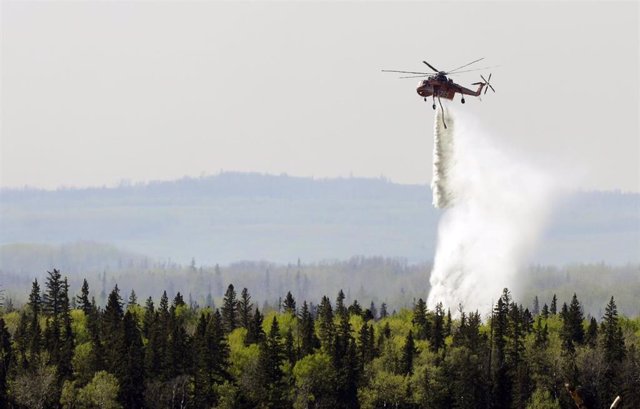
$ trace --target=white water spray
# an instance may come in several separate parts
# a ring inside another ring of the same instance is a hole
[[[516,158],[493,145],[488,137],[478,130],[468,119],[454,118],[449,109],[444,112],[447,125],[445,129],[442,119],[442,113],[439,108],[435,117],[434,162],[432,186],[434,207],[446,208],[438,227],[438,243],[430,280],[431,288],[427,303],[431,309],[440,301],[454,312],[461,303],[466,311],[478,310],[484,312],[490,308],[491,300],[497,298],[505,286],[518,293],[517,273],[528,261],[551,209],[555,192],[553,179],[544,172],[529,165],[520,158]]]

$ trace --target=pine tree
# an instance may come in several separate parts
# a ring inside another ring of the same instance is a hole
[[[323,296],[318,312],[319,330],[319,337],[322,348],[323,348],[327,351],[331,350],[335,329],[333,319],[333,311],[329,299],[325,296]]]
[[[383,302],[381,305],[380,312],[380,319],[383,319],[387,317],[388,316],[387,307],[386,303]]]
[[[282,381],[283,374],[281,367],[284,357],[284,352],[281,343],[281,339],[279,331],[279,325],[276,317],[274,316],[269,333],[264,342],[261,342],[258,363],[260,384],[265,390],[264,396],[261,404],[267,407],[278,408],[285,407],[285,386]]]
[[[597,341],[598,329],[598,325],[596,319],[593,317],[591,317],[589,325],[587,330],[586,337],[586,343],[592,348],[596,346]]]
[[[509,376],[509,366],[506,358],[507,354],[507,341],[509,322],[509,308],[511,300],[509,291],[505,288],[494,309],[491,321],[493,345],[492,348],[493,365],[493,381],[492,399],[496,408],[501,409],[506,409],[510,407],[511,401],[511,380]]]
[[[120,388],[120,399],[125,409],[136,409],[144,407],[144,382],[145,378],[144,369],[144,353],[142,337],[136,321],[135,315],[129,310],[125,314],[123,320],[124,340],[125,354],[122,358],[124,362],[122,376],[119,380]]]
[[[547,319],[550,313],[548,305],[545,303],[542,309],[542,310],[541,314],[544,319]]]
[[[579,302],[575,293],[574,294],[571,303],[568,310],[568,324],[570,328],[571,336],[572,341],[580,345],[584,343],[584,339],[585,335],[583,325],[583,317],[582,308]]]
[[[286,358],[293,367],[297,361],[298,357],[297,356],[298,354],[294,345],[294,340],[292,331],[290,329],[286,332],[285,337],[284,352]]]
[[[607,363],[608,362],[620,362],[623,360],[625,353],[624,339],[621,335],[621,328],[618,321],[617,307],[612,296],[606,307],[605,312],[601,326],[602,338],[602,345]]]
[[[132,289],[129,296],[127,304],[127,307],[134,307],[138,305],[137,300],[137,296],[134,290]]]
[[[253,304],[251,302],[251,297],[248,292],[247,288],[243,288],[240,299],[238,302],[239,323],[241,327],[248,329],[252,318],[251,313],[253,308]]]
[[[238,325],[237,316],[238,306],[236,298],[236,293],[232,284],[230,284],[227,289],[223,299],[223,304],[221,310],[222,317],[223,321],[223,326],[226,332],[229,333],[235,329]]]
[[[69,288],[66,276],[62,282],[60,293],[60,310],[62,328],[60,358],[57,364],[59,379],[65,380],[71,378],[73,374],[72,361],[75,348],[75,340],[72,328],[72,322],[68,292]]]
[[[11,366],[13,352],[11,346],[11,336],[5,324],[4,319],[0,318],[0,409],[4,409],[9,407],[8,404],[9,401],[7,391],[10,366]]]
[[[247,334],[244,341],[245,345],[255,344],[259,344],[264,340],[265,336],[264,331],[262,327],[263,323],[263,317],[258,308],[256,308],[249,326],[247,330]]]
[[[427,318],[427,310],[426,303],[421,297],[414,306],[413,313],[413,323],[416,328],[416,339],[421,340],[427,339],[430,335],[430,324]]]
[[[410,375],[413,371],[413,367],[414,357],[417,353],[412,332],[411,330],[410,330],[405,340],[405,343],[402,351],[402,355],[400,363],[401,374],[406,375]]]
[[[433,317],[433,324],[431,334],[430,342],[432,350],[437,351],[443,347],[444,347],[445,333],[445,317],[443,307],[441,302],[436,304],[435,313]]]
[[[288,291],[284,301],[283,307],[285,312],[295,315],[296,313],[296,304],[295,300],[290,291]]]
[[[102,335],[104,350],[105,369],[119,379],[123,379],[126,368],[123,361],[123,357],[126,356],[126,349],[124,335],[123,319],[124,317],[122,300],[120,296],[117,284],[109,295],[103,316],[102,325]]]
[[[553,295],[550,307],[550,314],[552,315],[556,315],[557,313],[557,298],[556,294],[553,294]]]
[[[360,305],[357,300],[353,300],[355,301],[348,307],[347,311],[349,315],[354,315],[361,316],[363,315],[363,311],[361,306]]]
[[[36,279],[32,284],[32,289],[29,298],[29,305],[31,312],[31,323],[29,329],[29,337],[30,342],[29,349],[32,359],[39,357],[41,349],[42,335],[40,324],[39,325],[40,314],[42,310],[42,303],[40,293],[40,288]]]
[[[539,300],[537,294],[534,298],[533,302],[533,306],[532,313],[535,317],[537,315],[540,313]]]
[[[341,288],[337,296],[335,312],[336,312],[336,316],[340,316],[347,315],[347,309],[345,305],[345,295]]]
[[[301,357],[312,354],[317,347],[319,347],[319,341],[315,334],[314,320],[310,312],[306,301],[304,301],[301,312],[300,321],[301,342],[300,353]]]
[[[76,297],[78,306],[85,314],[87,317],[91,312],[91,302],[89,298],[89,287],[88,283],[86,279],[84,279],[81,289],[81,294]]]

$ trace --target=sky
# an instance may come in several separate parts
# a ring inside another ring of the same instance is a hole
[[[434,112],[415,92],[417,79],[402,80],[380,69],[425,70],[422,59],[445,71],[484,56],[477,67],[500,66],[454,77],[466,87],[491,71],[495,92],[461,105],[458,97],[448,105],[454,110],[466,110],[499,145],[556,171],[559,179],[570,173],[574,189],[640,191],[639,71],[639,2],[189,2],[167,1],[107,2],[1,1],[0,188],[28,186],[46,188],[114,185],[126,181],[168,180],[235,170],[317,177],[385,177],[398,183],[427,183],[431,180]]]

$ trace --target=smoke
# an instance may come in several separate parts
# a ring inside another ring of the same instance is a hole
[[[557,189],[550,175],[498,147],[468,119],[454,118],[450,110],[445,111],[447,129],[443,127],[442,114],[439,108],[435,117],[434,162],[432,186],[434,207],[446,209],[439,222],[437,248],[430,280],[431,288],[427,303],[432,309],[438,301],[455,311],[460,303],[467,310],[486,312],[505,286],[518,293],[517,273],[529,260],[552,207]]]

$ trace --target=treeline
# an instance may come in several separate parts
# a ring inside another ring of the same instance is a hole
[[[612,296],[600,321],[585,318],[578,296],[560,306],[555,296],[541,307],[537,301],[532,311],[515,302],[506,288],[487,318],[475,312],[445,310],[440,303],[430,310],[421,298],[409,309],[390,312],[385,303],[362,306],[357,300],[348,303],[342,290],[334,302],[324,295],[318,304],[297,300],[289,291],[276,306],[256,307],[247,288],[239,292],[229,284],[219,308],[186,302],[180,291],[170,300],[165,290],[157,305],[151,297],[141,302],[132,290],[125,303],[117,285],[110,291],[104,308],[98,306],[85,281],[77,294],[71,294],[67,280],[57,269],[47,273],[43,286],[35,279],[27,303],[22,309],[3,313],[0,322],[0,408],[384,408],[573,408],[579,403],[588,409],[607,408],[618,395],[623,399],[619,408],[635,408],[640,400],[640,318],[631,319],[619,316]]]

